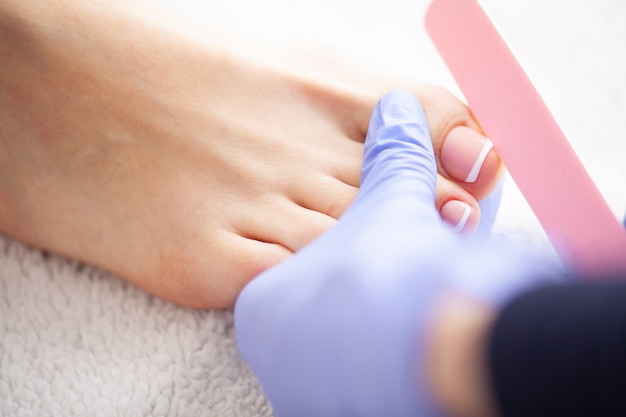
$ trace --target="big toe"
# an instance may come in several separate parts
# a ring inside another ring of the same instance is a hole
[[[495,151],[491,141],[476,130],[462,125],[455,127],[444,137],[440,147],[439,158],[440,174],[462,187],[479,200],[487,196],[497,184],[502,170],[502,164],[499,157]]]

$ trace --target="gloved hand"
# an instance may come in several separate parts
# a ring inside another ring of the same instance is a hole
[[[434,204],[436,168],[428,127],[423,111],[413,96],[403,92],[393,92],[382,98],[373,114],[366,143],[360,192],[356,200],[334,228],[286,261],[258,276],[241,293],[235,306],[235,325],[239,350],[260,381],[278,417],[389,416],[439,416],[426,384],[423,348],[426,344],[431,308],[443,295],[452,291],[461,292],[494,307],[526,288],[536,284],[545,276],[546,265],[501,244],[491,245],[461,238],[441,221]]]

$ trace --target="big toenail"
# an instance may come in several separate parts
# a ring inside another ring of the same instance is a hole
[[[464,202],[456,200],[451,200],[444,204],[440,211],[441,216],[443,220],[451,225],[454,232],[462,232],[468,225],[469,227],[468,221],[470,218],[472,210],[470,205]]]
[[[446,171],[453,177],[466,183],[471,183],[475,182],[486,159],[493,146],[492,142],[474,130],[464,126],[460,126],[455,128],[449,133],[442,146],[441,153],[441,162]]]

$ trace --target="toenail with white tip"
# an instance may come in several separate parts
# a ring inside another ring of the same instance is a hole
[[[476,131],[464,126],[460,126],[453,129],[446,138],[442,146],[441,153],[441,162],[447,173],[455,179],[468,183],[474,183],[477,179],[490,151],[493,149],[493,143]]]
[[[471,206],[464,202],[456,200],[451,200],[443,205],[440,212],[442,219],[451,225],[453,232],[461,232],[465,229],[472,212]]]

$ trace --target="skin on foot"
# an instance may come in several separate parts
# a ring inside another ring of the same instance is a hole
[[[26,243],[106,269],[159,297],[188,307],[219,308],[231,306],[242,287],[255,275],[291,255],[332,226],[357,194],[365,134],[371,112],[378,98],[392,88],[408,88],[419,98],[427,114],[439,167],[436,205],[453,226],[466,214],[463,232],[471,232],[481,216],[476,201],[489,193],[497,183],[503,167],[494,151],[487,152],[477,176],[467,181],[484,139],[466,106],[445,91],[429,85],[401,85],[375,80],[363,83],[324,75],[313,77],[233,51],[228,45],[202,44],[154,24],[115,11],[74,5],[64,14],[51,6],[33,10],[14,9],[0,26],[0,128],[0,231]],[[451,200],[465,204],[450,210]],[[8,2],[4,7],[22,3]]]

